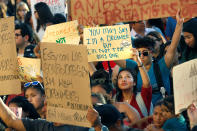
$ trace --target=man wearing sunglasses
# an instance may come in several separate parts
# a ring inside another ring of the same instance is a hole
[[[152,100],[153,104],[154,104],[163,97],[163,95],[161,91],[159,85],[158,87],[157,79],[155,75],[153,59],[152,60],[155,43],[156,42],[152,39],[147,37],[142,37],[144,38],[138,38],[134,40],[134,45],[138,51],[140,58],[143,64],[137,67],[140,68],[143,66],[145,67],[148,72],[149,76],[153,91],[155,90],[153,89],[159,89],[159,91],[155,93],[152,94]],[[178,44],[180,39],[182,28],[183,23],[183,19],[181,18],[180,17],[180,10],[177,14],[176,19],[177,17],[177,23],[175,31],[173,36],[172,41],[164,57],[163,57],[155,64],[158,64],[161,74],[164,88],[161,89],[163,89],[168,92],[167,93],[169,96],[170,94],[170,83],[169,81],[170,69],[172,65],[176,52]],[[133,60],[127,59],[129,60],[123,61],[116,61],[116,62],[120,67],[125,68],[136,69],[137,65]],[[142,86],[142,80],[139,72],[138,71],[137,78],[137,85],[138,91],[140,91]]]
[[[35,58],[35,56],[33,50],[35,46],[36,45],[31,44],[33,37],[33,32],[31,28],[31,26],[30,28],[27,24],[21,23],[20,24],[16,24],[15,27],[15,36],[17,51],[17,55],[19,56],[26,57]]]

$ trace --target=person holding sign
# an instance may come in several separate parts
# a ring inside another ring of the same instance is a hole
[[[142,77],[142,88],[141,93],[138,93],[137,95],[136,81],[134,81],[134,75],[132,75],[132,72],[128,69],[123,69],[119,71],[117,79],[117,93],[116,98],[115,96],[116,101],[125,102],[129,103],[132,106],[138,111],[141,117],[142,118],[147,116],[150,114],[151,114],[152,109],[151,108],[152,92],[152,88],[150,84],[150,80],[146,70],[143,64],[140,59],[138,51],[135,49],[133,49],[133,59],[136,61],[139,68],[139,71]]]
[[[190,122],[190,129],[193,131],[197,131],[197,109],[195,105],[193,104],[192,104],[188,107],[187,112]]]
[[[177,46],[178,46],[181,34],[183,22],[183,18],[180,17],[180,11],[178,11],[176,16],[177,22],[176,28],[173,36],[171,44],[168,49],[164,57],[163,57],[157,62],[153,63],[152,60],[154,49],[155,41],[154,41],[150,38],[146,37],[140,38],[134,40],[134,44],[138,51],[139,51],[140,57],[141,60],[143,64],[148,72],[150,78],[150,82],[152,86],[153,92],[152,100],[153,104],[154,104],[163,97],[165,97],[166,93],[169,95],[170,95],[170,83],[169,81],[170,69],[172,65],[174,58],[174,57],[176,54]],[[134,69],[138,66],[137,65],[133,60],[129,60],[129,59],[125,61],[116,61],[117,64],[124,68],[125,67],[132,69]],[[137,80],[137,85],[138,91],[140,91],[142,86],[142,76],[138,71]],[[155,74],[159,72],[160,69],[160,74]],[[162,79],[161,77],[162,75]]]
[[[55,126],[52,123],[42,119],[36,119],[34,120],[26,118],[27,119],[18,119],[14,113],[4,104],[1,98],[0,99],[0,117],[3,121],[8,127],[8,128],[12,128],[19,131],[87,131],[88,129],[86,128],[74,126],[69,125]],[[102,131],[104,126],[101,124],[98,113],[94,109],[90,108],[88,111],[87,116],[87,118],[96,131]],[[105,130],[103,130],[104,131],[108,131],[109,130],[105,127]]]

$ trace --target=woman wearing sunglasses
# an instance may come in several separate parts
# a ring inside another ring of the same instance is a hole
[[[117,77],[117,86],[116,84],[117,89],[117,93],[115,97],[116,101],[121,102],[126,102],[135,108],[139,113],[141,117],[142,118],[148,116],[152,111],[151,107],[152,93],[152,89],[150,85],[150,82],[149,77],[146,70],[141,61],[139,57],[139,55],[142,55],[135,49],[133,49],[133,58],[136,62],[139,68],[139,71],[142,77],[142,81],[143,83],[141,92],[137,94],[137,90],[135,76],[132,72],[131,70],[125,68],[120,70]],[[143,52],[144,55],[147,53]]]
[[[45,114],[42,109],[44,105],[45,95],[44,89],[42,85],[39,81],[33,81],[35,82],[30,82],[25,84],[24,86],[24,90],[25,96],[31,104],[33,104],[34,107],[41,117],[41,118],[45,118]]]
[[[178,46],[181,35],[182,28],[183,24],[183,18],[180,17],[180,11],[178,11],[176,16],[177,22],[176,28],[174,33],[173,36],[172,41],[165,55],[161,59],[156,62],[153,62],[153,54],[154,50],[155,42],[154,40],[148,37],[139,38],[134,40],[134,45],[137,50],[138,50],[140,58],[148,73],[150,80],[150,81],[152,88],[152,100],[153,104],[157,104],[155,103],[167,95],[165,94],[170,95],[170,83],[169,78],[170,74],[170,70],[174,61],[174,58],[176,54],[177,46]],[[135,69],[137,65],[136,64],[135,62],[129,59],[125,60],[127,61],[121,60],[115,62],[121,67],[124,68]],[[142,77],[142,76],[138,71],[137,78],[137,87],[138,91],[141,91],[141,88],[143,84]],[[156,73],[161,72],[158,74]]]

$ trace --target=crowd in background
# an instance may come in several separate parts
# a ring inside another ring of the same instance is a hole
[[[36,81],[26,83],[22,83],[22,92],[19,96],[15,94],[1,97],[0,104],[1,130],[9,130],[13,129],[20,130],[40,131],[42,130],[51,131],[56,130],[60,131],[67,130],[72,131],[94,130],[127,131],[186,131],[197,131],[197,111],[196,107],[193,103],[179,114],[175,114],[175,107],[173,93],[177,90],[173,90],[173,76],[172,71],[173,67],[180,64],[197,58],[197,18],[183,19],[178,11],[176,17],[160,18],[143,21],[119,23],[120,24],[130,24],[132,44],[134,48],[132,50],[131,59],[112,61],[102,61],[89,63],[89,67],[91,88],[92,95],[91,95],[93,107],[88,110],[87,118],[91,123],[93,128],[85,128],[57,123],[53,123],[46,121],[46,113],[47,103],[45,97],[44,85],[41,77]],[[15,27],[16,51],[18,56],[33,58],[40,58],[40,42],[42,39],[42,35],[47,26],[62,23],[67,21],[66,15],[62,14],[53,14],[47,4],[42,2],[35,4],[34,8],[35,12],[31,12],[31,4],[30,0],[0,0],[0,19],[11,16],[15,16]],[[22,119],[17,119],[15,115],[6,107],[22,107],[23,112]],[[80,44],[83,44],[83,25],[79,25]],[[33,23],[32,14],[34,14],[36,19],[36,28]]]

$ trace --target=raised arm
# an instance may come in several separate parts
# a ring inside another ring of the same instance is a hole
[[[118,60],[114,61],[116,64],[122,68],[126,68],[126,60]]]
[[[181,37],[181,33],[183,24],[183,20],[184,22],[183,18],[180,17],[180,10],[179,10],[176,15],[177,24],[176,25],[175,31],[172,38],[172,41],[166,53],[164,58],[165,60],[165,62],[168,68],[170,68],[172,65],[174,58],[174,57],[176,53],[177,47],[179,43]]]
[[[18,131],[26,131],[26,130],[23,124],[22,120],[17,119],[16,115],[5,105],[1,98],[0,99],[0,117],[6,125],[10,128],[12,128]]]
[[[101,122],[101,120],[97,111],[91,107],[88,109],[87,116],[86,117],[89,122],[91,123],[92,127],[94,127],[95,131],[104,131],[102,130],[103,126]],[[105,129],[105,131],[108,131],[108,129]]]
[[[135,50],[133,47],[132,52],[133,50],[132,57],[135,62],[136,60],[136,62],[138,66],[139,70],[142,80],[142,85],[145,89],[146,88],[150,87],[150,80],[147,72],[143,64],[140,59],[139,54],[136,48]]]
[[[140,115],[137,110],[127,103],[125,102],[115,102],[113,105],[120,111],[118,112],[122,112],[126,113],[127,116],[130,121],[130,123],[135,123],[140,120]]]

